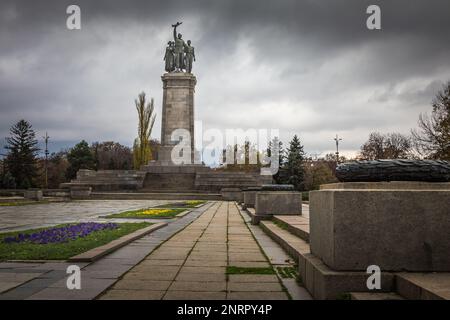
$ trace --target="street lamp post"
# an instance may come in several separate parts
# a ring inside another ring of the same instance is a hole
[[[48,148],[48,141],[50,137],[49,138],[47,131],[44,137],[43,137],[45,144],[45,160],[44,164],[45,180],[45,188],[48,189],[48,157],[49,153]]]
[[[336,164],[339,164],[339,141],[343,140],[342,139],[338,137],[337,133],[336,136],[334,139],[336,142]]]

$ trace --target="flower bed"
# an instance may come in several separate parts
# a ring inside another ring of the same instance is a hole
[[[9,260],[63,260],[97,247],[101,246],[121,237],[137,230],[151,225],[151,223],[141,222],[143,223],[81,223],[61,225],[53,227],[22,231],[0,234],[0,261]]]
[[[90,222],[88,223],[84,223],[72,224],[64,226],[51,228],[32,233],[20,233],[16,235],[4,238],[3,242],[7,244],[14,243],[25,243],[23,242],[38,244],[59,243],[68,242],[71,240],[75,240],[78,238],[85,237],[96,231],[117,229],[119,225],[115,223],[98,223]]]
[[[171,218],[186,210],[181,208],[148,208],[146,209],[142,209],[130,211],[123,212],[106,216],[103,218],[119,218],[140,219],[166,218]]]
[[[177,202],[165,204],[155,207],[157,208],[193,208],[198,206],[207,202],[208,201],[198,200],[189,200],[187,201]]]

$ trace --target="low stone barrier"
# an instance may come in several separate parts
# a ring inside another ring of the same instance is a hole
[[[243,190],[244,197],[243,195],[243,207],[244,209],[249,208],[255,208],[256,194],[256,192],[261,190],[261,187],[250,187]]]
[[[221,194],[224,201],[235,201],[240,202],[243,196],[243,194],[240,188],[222,188],[221,190]]]
[[[255,197],[255,215],[252,219],[252,224],[257,224],[261,220],[271,218],[272,215],[301,215],[302,211],[302,196],[300,192],[294,191],[294,187],[291,185],[263,185],[260,191],[257,191]]]
[[[322,186],[321,190],[310,192],[310,237],[311,253],[321,259],[326,265],[334,270],[347,271],[364,271],[371,265],[376,265],[383,271],[450,271],[450,183],[409,182],[405,183],[391,182],[378,182],[352,183],[343,183]]]
[[[28,189],[24,191],[24,198],[30,200],[41,201],[43,198],[43,193],[41,189]]]
[[[79,200],[86,199],[90,198],[92,190],[92,188],[91,187],[77,186],[72,186],[70,189],[70,196],[72,199]]]

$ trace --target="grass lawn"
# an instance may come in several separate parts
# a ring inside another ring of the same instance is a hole
[[[208,201],[198,200],[188,200],[190,201],[185,201],[170,203],[162,205],[157,206],[154,208],[193,208],[199,205],[206,203]]]
[[[142,209],[122,212],[120,213],[103,216],[103,218],[119,218],[138,219],[142,219],[165,218],[172,218],[179,214],[187,209],[181,208],[149,208],[147,209]]]
[[[16,237],[20,234],[33,234],[42,231],[60,227],[70,226],[70,224],[59,225],[54,227],[43,228],[30,230],[5,233],[0,233],[0,261],[9,260],[64,260],[76,255],[87,251],[94,248],[108,243],[127,234],[131,233],[137,230],[151,225],[151,223],[141,222],[143,223],[123,223],[117,224],[119,228],[95,231],[84,237],[80,237],[74,240],[69,240],[68,242],[40,244],[27,242],[15,243],[5,243],[4,239],[7,237]]]
[[[271,267],[244,267],[228,266],[226,269],[226,274],[275,274],[275,270]]]
[[[44,204],[49,203],[49,201],[43,200],[41,201],[28,201],[4,202],[0,202],[0,207],[5,206],[5,207],[14,206],[20,206],[38,204]]]

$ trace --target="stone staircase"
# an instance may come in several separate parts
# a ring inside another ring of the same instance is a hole
[[[200,172],[196,173],[195,186],[196,190],[210,190],[214,192],[218,192],[223,188],[244,188],[249,187],[260,186],[263,184],[269,184],[272,180],[271,176],[268,177],[260,175],[259,172],[255,173],[239,172],[231,172],[214,171]]]
[[[97,191],[133,190],[142,189],[145,176],[145,172],[133,170],[98,170],[98,171],[82,169],[77,172],[77,177],[69,183],[64,183],[59,186],[62,188],[69,188],[73,186],[88,187],[92,187],[92,190]]]
[[[310,253],[309,238],[309,220],[308,216],[275,216],[270,220],[264,220],[259,223],[260,227],[290,255],[298,264],[300,277],[304,285],[315,299],[343,299],[366,300],[394,300],[411,299],[416,300],[439,299],[450,299],[450,273],[403,273],[381,272],[381,290],[371,291],[367,289],[366,284],[368,274],[364,272],[356,272],[336,271],[329,268],[318,258]]]

